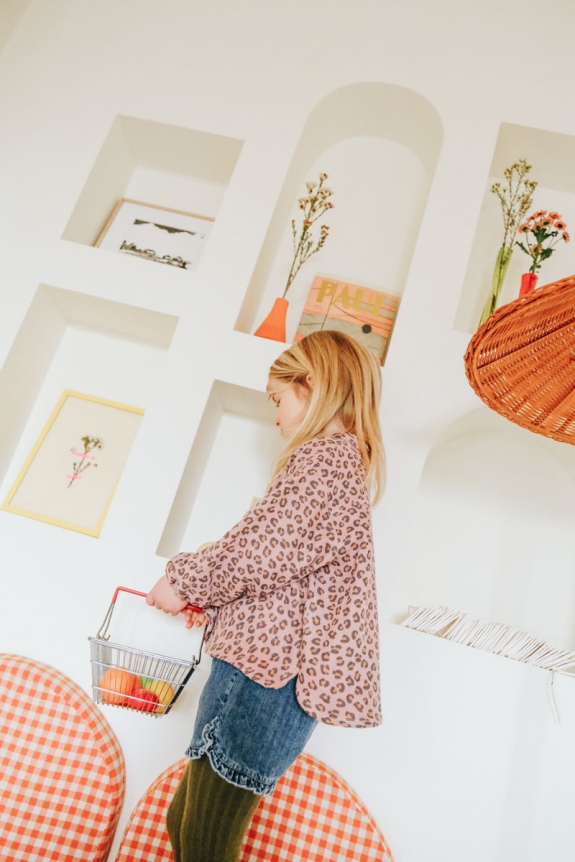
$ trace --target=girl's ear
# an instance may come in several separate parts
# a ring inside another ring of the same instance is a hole
[[[306,377],[306,382],[310,389],[313,389],[314,384],[313,377],[311,373],[309,373]]]

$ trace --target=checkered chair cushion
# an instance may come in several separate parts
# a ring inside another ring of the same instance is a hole
[[[262,799],[243,842],[239,862],[279,862],[283,860],[298,862],[393,862],[391,853],[375,822],[357,796],[335,772],[311,756],[303,754],[280,780],[273,795]],[[116,861],[139,860],[172,860],[173,856],[165,826],[166,811],[184,772],[187,762],[186,757],[168,768],[154,781],[133,812],[124,834]]]
[[[45,860],[98,862],[107,858],[123,800],[125,777],[123,756],[115,736],[100,711],[81,688],[54,668],[21,656],[0,654],[0,860]]]

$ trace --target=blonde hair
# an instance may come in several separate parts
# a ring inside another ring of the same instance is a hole
[[[373,505],[379,501],[385,488],[385,454],[378,413],[381,394],[381,370],[374,356],[356,340],[342,332],[331,330],[323,330],[310,334],[282,353],[270,368],[270,379],[292,384],[306,391],[309,399],[303,420],[290,436],[274,465],[272,482],[284,468],[297,447],[321,434],[324,428],[338,414],[345,431],[355,434],[363,461]],[[311,375],[311,386],[307,381]]]

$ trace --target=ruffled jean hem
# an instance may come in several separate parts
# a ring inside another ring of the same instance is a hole
[[[184,754],[191,759],[198,759],[207,753],[212,767],[224,780],[233,785],[241,788],[250,790],[257,795],[269,795],[273,793],[279,779],[266,781],[246,775],[234,767],[227,764],[215,747],[217,743],[214,737],[214,732],[220,717],[216,717],[203,728],[201,745],[195,746],[190,745]]]

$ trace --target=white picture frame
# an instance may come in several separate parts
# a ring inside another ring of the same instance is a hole
[[[141,258],[147,260],[189,271],[197,268],[214,221],[213,218],[159,206],[126,198],[122,198],[118,201],[105,226],[95,243],[96,247]]]

